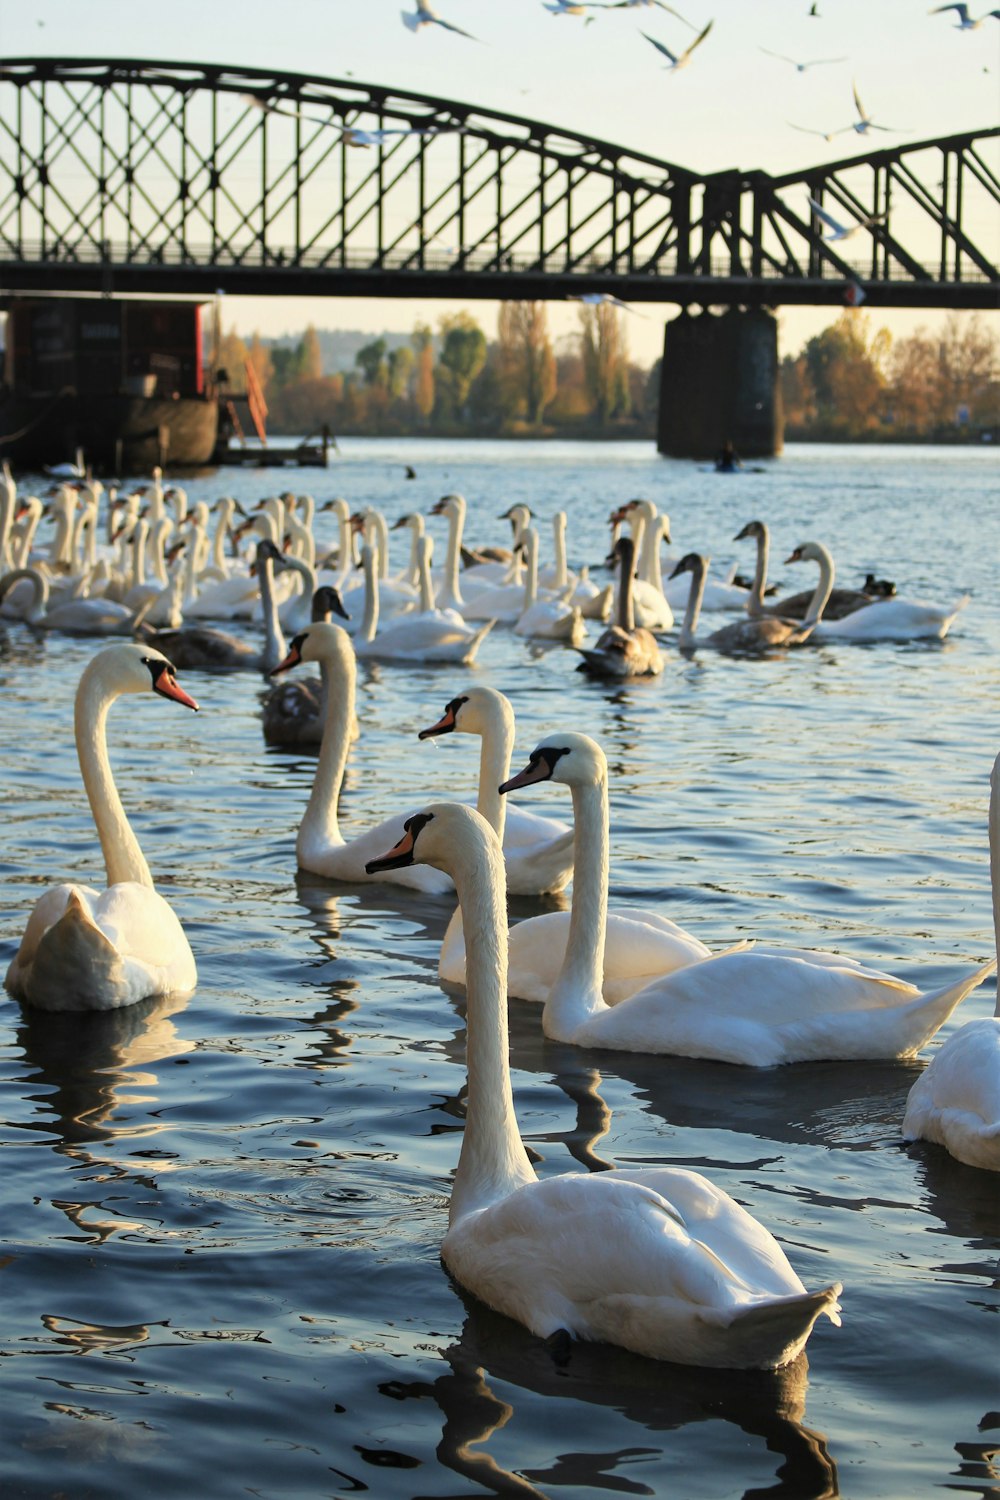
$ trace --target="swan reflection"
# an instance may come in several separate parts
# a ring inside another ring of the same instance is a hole
[[[828,1453],[825,1436],[804,1426],[808,1363],[804,1355],[782,1370],[745,1372],[680,1366],[649,1360],[609,1345],[574,1343],[567,1363],[557,1363],[548,1345],[514,1322],[476,1302],[455,1285],[467,1313],[459,1342],[442,1352],[448,1368],[433,1381],[388,1382],[378,1386],[382,1395],[396,1401],[433,1399],[444,1417],[437,1458],[454,1472],[498,1494],[549,1497],[553,1488],[661,1494],[666,1464],[676,1465],[667,1445],[649,1440],[649,1435],[677,1431],[693,1423],[726,1421],[755,1439],[779,1459],[772,1487],[746,1489],[746,1496],[794,1497],[798,1500],[833,1500],[839,1493],[836,1463]],[[628,1440],[620,1447],[608,1448],[609,1425],[589,1419],[585,1407],[597,1406],[619,1414],[632,1430],[616,1427],[615,1434]],[[544,1440],[540,1438],[532,1396],[559,1398],[545,1408]],[[531,1466],[508,1457],[517,1450],[519,1410],[522,1417],[521,1451],[531,1454]],[[505,1428],[503,1439],[485,1448]]]

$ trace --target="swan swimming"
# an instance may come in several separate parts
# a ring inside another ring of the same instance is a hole
[[[506,895],[501,847],[493,829],[472,808],[442,802],[409,817],[396,847],[367,865],[372,876],[423,862],[452,874],[463,910],[468,944],[467,1021],[468,1103],[464,1133],[441,1254],[449,1273],[488,1305],[525,1325],[534,1335],[610,1342],[647,1356],[681,1363],[731,1368],[779,1368],[800,1354],[821,1314],[838,1325],[840,1282],[809,1294],[774,1237],[731,1197],[697,1172],[667,1167],[536,1177],[517,1128],[508,1060]]]
[[[111,771],[106,738],[107,710],[120,695],[151,692],[196,710],[199,705],[178,685],[172,664],[151,647],[125,643],[107,647],[94,656],[82,673],[75,701],[75,736],[83,781],[105,859],[107,887],[103,892],[74,882],[53,886],[41,896],[31,913],[18,951],[8,969],[4,983],[12,997],[46,1010],[112,1010],[152,996],[194,990],[197,970],[188,941],[173,910],[155,890],[149,868],[126,817]]]

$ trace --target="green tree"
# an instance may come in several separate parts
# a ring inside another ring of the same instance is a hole
[[[441,318],[440,325],[442,340],[439,365],[447,377],[446,389],[455,413],[460,414],[468,399],[469,389],[485,363],[487,348],[487,342],[483,331],[469,314],[463,311]]]
[[[388,347],[384,338],[378,338],[360,349],[355,356],[355,362],[362,371],[366,383],[369,387],[386,389],[388,382],[388,368],[386,358]]]
[[[891,343],[890,335],[883,329],[871,335],[868,317],[856,309],[846,309],[833,325],[808,342],[804,351],[806,369],[816,405],[818,420],[829,432],[844,436],[858,436],[880,424],[883,411],[882,395],[886,384],[885,368]]]
[[[397,400],[407,396],[415,362],[414,350],[408,345],[401,345],[391,351],[388,356],[388,387],[390,395]]]

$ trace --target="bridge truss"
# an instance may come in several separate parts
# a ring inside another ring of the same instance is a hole
[[[0,287],[4,290],[210,295],[214,293],[552,299],[609,293],[628,301],[745,306],[836,303],[856,283],[873,306],[982,308],[1000,306],[1000,128],[893,147],[781,177],[755,170],[700,175],[685,168],[541,123],[464,104],[355,82],[188,63],[29,58],[0,65]],[[810,197],[853,233],[838,241],[810,207]]]

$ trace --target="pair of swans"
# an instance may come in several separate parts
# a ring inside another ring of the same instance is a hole
[[[47,1010],[112,1010],[149,997],[192,990],[196,982],[195,959],[175,913],[154,888],[149,868],[127,819],[111,771],[106,738],[106,720],[111,705],[120,695],[152,692],[196,710],[197,705],[177,683],[172,663],[148,646],[121,643],[105,648],[90,660],[81,677],[75,700],[75,734],[81,773],[105,860],[107,887],[103,892],[73,882],[52,887],[37,901],[5,978],[6,989],[17,999]]]
[[[613,549],[619,565],[616,622],[602,633],[594,647],[580,650],[583,660],[580,668],[600,676],[626,677],[660,674],[663,669],[663,658],[656,639],[649,630],[636,626],[633,599],[634,544],[630,537],[619,537]]]
[[[367,867],[371,875],[431,866],[453,877],[464,914],[468,951],[467,1016],[468,1091],[466,1121],[441,1254],[445,1265],[461,1285],[541,1338],[566,1341],[567,1337],[609,1342],[646,1356],[695,1365],[737,1368],[780,1368],[800,1354],[821,1314],[838,1324],[840,1283],[808,1293],[773,1236],[741,1206],[702,1175],[676,1167],[536,1177],[517,1128],[508,1059],[506,897],[502,851],[493,828],[471,808],[444,802],[407,818],[402,840]]]
[[[500,789],[507,792],[550,779],[571,787],[576,833],[572,905],[564,959],[544,1000],[543,1027],[549,1037],[574,1044],[648,1053],[665,1053],[761,1067],[801,1061],[910,1058],[930,1040],[963,998],[994,970],[996,958],[948,986],[926,993],[886,973],[828,952],[746,944],[673,968],[611,1008],[602,994],[607,920],[608,821],[607,764],[602,748],[586,736],[569,732],[548,737],[535,748],[527,767]]]
[[[676,565],[670,577],[675,578],[686,572],[690,574],[689,597],[677,644],[682,651],[692,651],[700,644],[727,654],[759,654],[769,650],[801,645],[811,638],[815,622],[782,618],[776,614],[753,616],[728,624],[714,631],[704,640],[697,640],[696,631],[707,577],[708,559],[702,554],[688,553]]]
[[[297,835],[296,852],[299,867],[322,876],[351,883],[369,883],[374,877],[365,872],[367,862],[385,847],[388,834],[399,827],[399,817],[387,819],[346,842],[339,829],[338,806],[354,719],[356,660],[349,636],[336,625],[319,622],[292,640],[287,658],[274,670],[280,673],[302,662],[317,662],[324,670],[326,693],[323,736],[312,791]],[[529,813],[519,817],[508,809],[504,834],[510,860],[512,888],[528,894],[560,889],[567,881],[573,835],[567,825]],[[464,717],[461,727],[483,736],[479,798],[481,808],[488,809],[500,800],[495,789],[508,770],[513,736],[513,714],[506,700],[488,690],[468,690],[480,710]],[[381,878],[434,896],[453,891],[451,879],[436,869],[420,866],[403,869]],[[444,733],[455,724],[433,726],[432,733]],[[492,815],[502,825],[502,810],[496,806]]]
[[[830,552],[822,543],[810,541],[796,547],[786,563],[814,561],[819,565],[819,581],[806,607],[802,624],[811,627],[810,640],[814,643],[826,641],[902,641],[925,638],[944,638],[958,614],[969,603],[969,595],[962,595],[953,605],[945,607],[881,592],[873,596],[863,591],[835,590],[835,566]],[[766,524],[756,520],[743,527],[736,540],[753,538],[757,544],[757,560],[754,581],[747,607],[751,617],[774,615],[785,618],[799,613],[800,596],[778,603],[772,611],[766,611],[763,602],[770,539]]]
[[[903,1124],[903,1138],[908,1140],[924,1139],[944,1146],[954,1158],[973,1166],[1000,1172],[1000,998],[998,994],[994,1016],[963,1024],[944,1042],[909,1092]],[[992,769],[989,817],[990,862],[995,941],[1000,949],[1000,755]]]
[[[395,617],[383,630],[379,631],[380,586],[376,548],[367,542],[362,548],[365,583],[364,616],[355,637],[355,648],[358,656],[429,664],[436,663],[471,664],[482,642],[493,627],[494,621],[489,620],[477,629],[467,625],[461,615],[451,608],[440,609],[435,606],[429,565],[432,542],[426,535],[418,544],[421,597],[417,610]]]
[[[522,540],[527,560],[527,577],[523,592],[523,608],[514,625],[514,634],[533,639],[561,640],[573,646],[579,646],[585,637],[586,629],[580,609],[568,602],[560,595],[541,596],[538,587],[538,537],[536,529],[529,525],[524,530]],[[571,592],[570,584],[563,584],[563,593]]]

